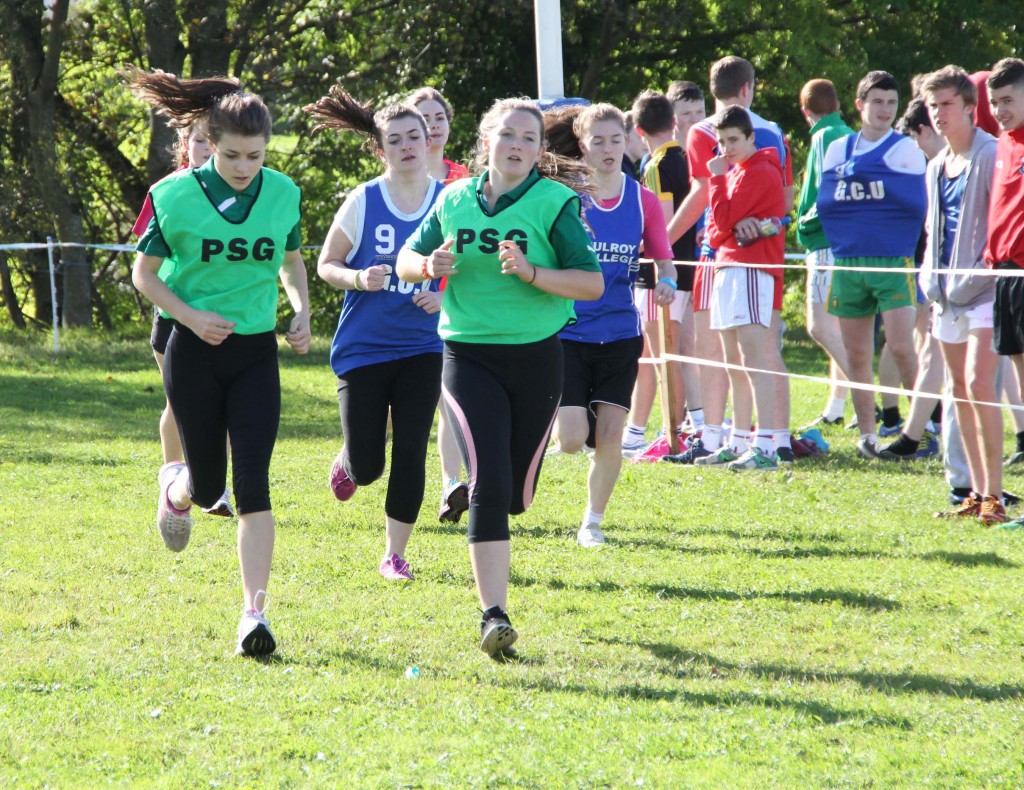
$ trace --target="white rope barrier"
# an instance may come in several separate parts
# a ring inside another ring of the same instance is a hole
[[[748,372],[767,374],[832,386],[838,385],[851,389],[857,389],[876,393],[902,395],[908,398],[921,397],[941,400],[947,397],[942,393],[931,392],[876,384],[869,384],[832,378],[753,368],[726,362],[674,354],[665,354],[661,357],[642,357],[639,363],[660,365],[670,361]],[[977,401],[967,398],[958,398],[949,396],[952,401],[994,407],[1005,408],[1011,410],[1024,411],[1024,406],[1017,406],[1000,402]]]
[[[1024,268],[1008,269],[977,268],[977,269],[936,270],[936,273],[948,277],[985,276],[1016,277],[1024,277]],[[833,264],[815,266],[816,270],[871,272],[894,274],[917,273],[922,271],[922,267],[879,267],[847,266],[837,263]],[[53,242],[52,247],[59,248],[98,249],[107,251],[133,253],[137,251],[134,245]],[[746,263],[736,264],[756,268],[789,269],[805,271],[809,268],[804,261],[806,256],[800,253],[786,253],[785,260],[800,262],[775,265]],[[51,245],[47,243],[10,243],[0,245],[0,251],[49,249]],[[675,260],[673,264],[694,267],[704,266],[715,267],[715,261],[691,261]],[[322,250],[322,245],[303,245],[301,250]],[[641,264],[653,263],[651,259],[641,258]]]
[[[914,397],[943,398],[943,394],[875,384],[867,384],[846,380],[751,368],[730,363],[673,354],[664,354],[658,358],[641,358],[640,362],[646,364],[661,364],[671,361],[787,377],[831,386],[835,385],[885,394],[902,395],[909,399]],[[48,249],[52,304],[57,305],[55,271],[61,266],[55,265],[53,252],[55,248],[97,249],[115,252],[135,252],[136,248],[131,245],[73,243],[55,242],[49,237],[47,243],[24,243],[0,244],[0,250],[27,250]],[[939,272],[947,276],[1024,276],[1024,269],[1013,270],[971,269]],[[869,272],[898,273],[920,272],[921,268],[852,267],[837,265],[815,267],[822,269]],[[1024,411],[1024,406],[957,398],[953,397],[953,401]],[[54,352],[59,353],[59,332],[56,314],[54,309]],[[672,261],[677,265],[702,266],[713,266],[715,262],[683,261]],[[806,263],[800,263],[771,267],[807,270]],[[787,253],[785,259],[803,261],[805,255],[794,253]],[[322,245],[309,245],[302,248],[308,250],[322,249]],[[754,264],[741,264],[758,268],[770,267]],[[641,263],[652,263],[651,259],[641,259]]]

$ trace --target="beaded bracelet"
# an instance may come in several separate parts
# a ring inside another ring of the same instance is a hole
[[[421,270],[421,274],[425,280],[431,280],[435,278],[428,272],[428,258],[424,256],[422,261]]]

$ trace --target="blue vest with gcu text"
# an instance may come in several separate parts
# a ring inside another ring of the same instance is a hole
[[[927,200],[924,174],[894,172],[884,161],[885,154],[902,139],[901,135],[893,133],[877,147],[860,155],[853,153],[859,135],[850,135],[844,142],[846,149],[844,162],[837,167],[824,170],[817,200],[817,210],[826,236],[836,258],[867,257],[913,257],[923,225],[927,206]]]
[[[396,214],[386,198],[379,178],[364,185],[365,213],[360,238],[346,266],[354,270],[363,270],[375,265],[386,264],[392,267],[392,273],[386,278],[384,288],[380,292],[347,291],[331,349],[330,362],[336,375],[341,376],[352,369],[426,353],[441,353],[442,344],[437,332],[438,313],[428,314],[412,301],[414,295],[426,289],[438,291],[438,280],[414,284],[401,281],[393,271],[398,252],[436,200],[445,185],[432,179],[430,187],[432,194],[423,213],[407,219]]]

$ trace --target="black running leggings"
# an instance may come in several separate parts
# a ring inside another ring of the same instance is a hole
[[[343,468],[354,483],[368,486],[384,473],[388,415],[390,409],[392,424],[392,442],[391,463],[385,507],[386,516],[410,525],[416,521],[424,496],[427,448],[440,391],[441,353],[427,353],[406,358],[363,366],[349,371],[338,379],[338,395],[342,429],[345,442]]]
[[[278,429],[281,403],[276,337],[273,332],[246,335],[232,334],[219,346],[209,345],[181,324],[176,324],[167,343],[163,373],[166,394],[175,415],[190,476],[190,497],[202,507],[212,507],[225,489],[227,469],[226,439],[230,432],[235,502],[239,515],[270,510],[269,467]]]
[[[561,395],[563,376],[562,345],[557,335],[538,342],[518,345],[476,344],[447,341],[445,345],[443,377],[443,400],[458,440],[464,464],[469,472],[470,501],[468,535],[470,543],[509,540],[509,515],[525,512],[533,499],[547,442],[553,426]]]

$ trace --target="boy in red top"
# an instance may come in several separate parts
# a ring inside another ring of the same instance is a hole
[[[993,311],[993,347],[997,354],[1010,357],[1020,380],[1024,380],[1024,277],[1018,275],[1024,267],[1024,61],[1016,58],[1005,58],[995,64],[987,79],[989,99],[993,113],[1003,132],[998,138],[988,218],[988,238],[984,256],[987,266],[1019,276],[996,276]],[[1024,526],[1024,519],[1018,519],[1005,526],[1017,528]]]
[[[710,308],[710,329],[720,331],[727,362],[762,371],[774,369],[779,344],[770,341],[774,295],[781,286],[785,238],[779,223],[765,232],[762,222],[772,218],[778,223],[787,213],[782,164],[776,147],[758,148],[750,116],[742,106],[732,105],[719,113],[714,123],[720,154],[708,162],[711,218],[707,231],[709,244],[717,250]],[[732,440],[716,454],[695,461],[703,465],[727,464],[733,470],[778,469],[773,436],[775,413],[776,383],[771,373],[729,369],[728,373],[734,390],[744,377],[751,383],[757,415],[757,431],[753,444],[737,458]],[[734,414],[734,432],[750,424],[750,415]],[[765,269],[747,264],[770,265]]]

